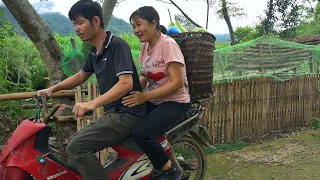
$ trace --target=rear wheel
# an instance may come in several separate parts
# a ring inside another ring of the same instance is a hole
[[[204,179],[205,174],[206,170],[206,160],[205,155],[203,149],[193,138],[186,136],[185,136],[172,145],[177,160],[184,172],[183,173],[182,180],[200,180]]]

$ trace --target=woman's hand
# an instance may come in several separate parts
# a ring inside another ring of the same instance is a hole
[[[129,96],[124,97],[122,103],[126,106],[131,107],[145,103],[147,100],[148,102],[148,98],[146,94],[138,91],[134,91],[129,93],[132,95],[127,95]]]

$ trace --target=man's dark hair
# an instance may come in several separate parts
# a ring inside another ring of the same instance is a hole
[[[140,18],[145,20],[149,22],[150,23],[152,23],[153,20],[155,20],[157,24],[157,30],[159,31],[161,30],[160,25],[160,18],[158,12],[151,6],[145,6],[141,7],[137,10],[132,13],[129,19],[132,25],[133,18],[136,16],[140,17]]]
[[[72,6],[68,14],[69,18],[71,21],[75,21],[81,16],[89,20],[92,25],[93,16],[98,16],[100,19],[100,24],[101,28],[104,28],[103,11],[100,4],[91,0],[80,0]]]

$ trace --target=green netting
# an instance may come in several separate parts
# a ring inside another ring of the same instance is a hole
[[[320,59],[320,49],[316,46],[299,44],[282,40],[268,36],[263,36],[251,41],[221,49],[215,50],[214,63],[214,81],[218,82],[230,79],[236,79],[246,77],[268,76],[280,81],[286,80],[307,73],[313,73]]]
[[[64,52],[64,56],[62,62],[62,66],[65,73],[68,77],[72,76],[80,70],[82,66],[85,61],[85,57],[84,53],[80,50],[78,49],[74,49],[76,50],[71,50],[67,52]]]
[[[65,74],[69,77],[75,74],[80,71],[83,66],[85,62],[87,57],[83,51],[82,46],[81,44],[77,45],[77,49],[73,49],[71,42],[66,44],[63,50],[63,54],[64,56],[62,62],[62,67],[64,71]],[[138,60],[140,53],[140,51],[136,50],[132,50],[131,52],[135,63],[138,70],[140,69],[140,63],[139,65]],[[94,75],[90,77],[88,81],[92,82],[96,82],[96,78]]]
[[[63,54],[62,67],[65,74],[69,77],[79,72],[83,66],[86,60],[86,57],[84,53],[82,48],[82,44],[77,44],[77,49],[73,49],[73,48],[70,41],[69,43],[66,44],[63,50]],[[94,75],[87,80],[87,82],[96,82],[96,79]]]
[[[240,44],[226,47],[226,48],[215,50],[214,63],[214,74],[213,79],[214,83],[220,83],[236,79],[253,78],[259,77],[261,76],[270,77],[277,81],[283,81],[300,76],[300,75],[313,73],[319,68],[318,66],[320,59],[320,46],[305,45],[282,40],[268,36],[263,36],[254,40]],[[69,77],[78,72],[85,62],[86,58],[84,53],[83,53],[81,45],[76,50],[72,49],[71,43],[68,43],[63,50],[64,57],[62,62],[62,66],[65,74]],[[138,59],[141,51],[135,50],[131,50],[132,56],[139,74],[140,66]],[[97,82],[94,76],[88,80],[92,82]]]
[[[255,74],[240,76],[228,77],[216,79],[214,77],[213,83],[216,84],[220,84],[228,82],[235,80],[248,79],[253,79],[261,77],[261,76],[273,79],[274,81],[278,81],[283,82],[281,81],[286,81],[289,79],[305,76],[303,75],[316,75],[316,73],[279,73],[274,75],[272,74]]]

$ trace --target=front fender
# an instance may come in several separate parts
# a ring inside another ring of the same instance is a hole
[[[0,164],[2,164],[9,154],[19,146],[25,142],[26,140],[35,135],[35,134],[46,126],[44,123],[36,123],[29,120],[25,120],[20,123],[20,124],[16,129],[8,140],[5,146],[2,150],[0,156]]]
[[[0,165],[0,179],[3,180],[30,180],[31,178],[30,174],[24,170],[18,167],[13,166],[11,167],[1,167]]]
[[[196,125],[191,128],[190,127],[189,133],[198,143],[206,147],[213,147],[212,144],[212,139],[204,126],[200,125]]]

